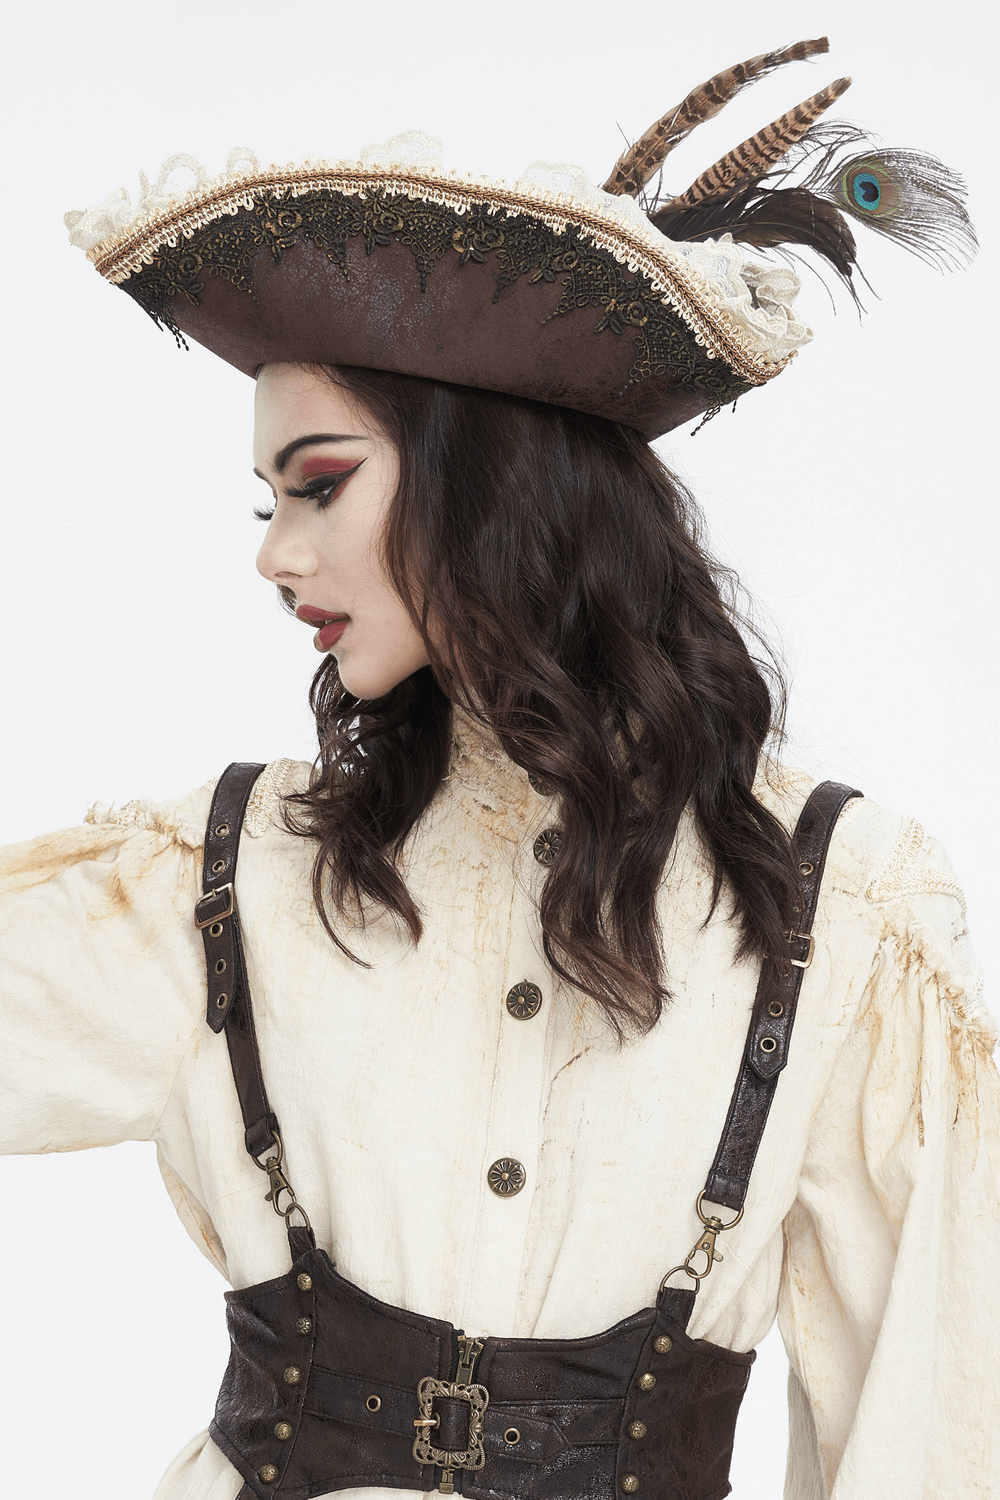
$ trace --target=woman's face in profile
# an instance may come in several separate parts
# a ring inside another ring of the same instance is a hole
[[[298,617],[316,630],[315,647],[336,657],[341,679],[347,690],[363,700],[380,697],[429,661],[423,639],[381,567],[380,540],[398,477],[397,451],[376,425],[321,370],[290,364],[273,364],[262,367],[256,384],[254,450],[255,471],[270,487],[274,497],[267,534],[256,563],[260,573],[293,596]]]

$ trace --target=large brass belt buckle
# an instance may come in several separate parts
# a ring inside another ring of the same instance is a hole
[[[419,1464],[432,1464],[444,1469],[438,1488],[443,1494],[454,1493],[452,1470],[457,1469],[479,1470],[484,1466],[483,1419],[489,1400],[488,1390],[480,1384],[461,1384],[425,1377],[419,1381],[417,1388],[419,1416],[414,1422],[417,1432],[413,1445],[413,1455]],[[433,1445],[428,1434],[439,1425],[439,1418],[433,1415],[433,1400],[442,1397],[466,1401],[470,1407],[467,1446],[464,1450],[441,1449]]]

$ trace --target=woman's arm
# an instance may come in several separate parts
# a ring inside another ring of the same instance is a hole
[[[165,1106],[178,1066],[203,1021],[204,958],[190,911],[199,887],[200,805],[209,795],[202,793],[170,811],[133,804],[117,813],[92,812],[93,822],[0,850],[0,1026],[4,1061],[0,1116],[0,1152],[66,1151],[149,1138]]]
[[[785,1494],[791,1500],[869,1500],[876,1495],[943,1500],[980,1500],[995,1493],[1000,1460],[1000,1257],[996,1228],[1000,1197],[1000,1082],[990,1054],[996,1033],[979,997],[979,972],[969,949],[962,896],[941,848],[913,822],[904,825],[895,856],[865,893],[881,912],[885,933],[830,1090],[816,1115],[796,1201],[787,1218],[779,1321],[790,1359],[791,1442]]]

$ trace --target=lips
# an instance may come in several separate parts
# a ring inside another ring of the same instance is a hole
[[[296,617],[305,623],[320,626],[314,637],[314,647],[322,653],[329,651],[342,635],[350,618],[347,614],[340,614],[306,605],[300,605],[296,610]]]

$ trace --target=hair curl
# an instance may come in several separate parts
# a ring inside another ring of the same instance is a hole
[[[752,794],[759,758],[769,735],[780,734],[786,692],[776,666],[752,657],[740,630],[757,637],[736,607],[737,579],[705,552],[698,508],[637,431],[552,405],[385,372],[337,367],[324,372],[370,415],[399,450],[400,476],[382,542],[384,569],[425,638],[431,663],[379,699],[360,701],[343,687],[332,656],[318,669],[309,694],[320,742],[315,785],[289,799],[288,827],[318,842],[312,883],[317,908],[333,941],[354,960],[330,913],[362,912],[365,899],[398,915],[419,942],[421,917],[400,873],[402,847],[442,781],[449,761],[452,702],[460,703],[496,735],[508,756],[558,795],[563,841],[539,899],[544,951],[552,969],[597,1001],[620,1036],[652,1028],[668,998],[655,900],[682,812],[690,803],[713,870],[713,911],[724,891],[739,932],[737,957],[784,964],[799,884],[787,831]]]

